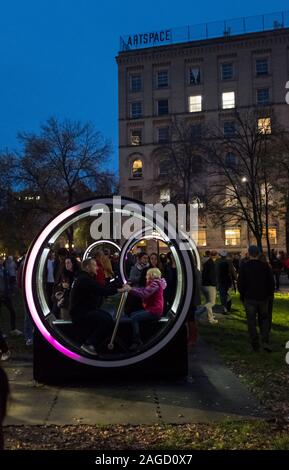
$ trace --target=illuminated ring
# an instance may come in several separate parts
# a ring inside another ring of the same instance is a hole
[[[90,252],[97,246],[105,243],[115,247],[120,253],[121,249],[115,242],[114,242],[110,240],[102,239],[103,240],[99,240],[91,244],[86,250],[84,254],[82,259],[84,260],[88,258],[89,258]]]
[[[49,313],[44,295],[43,272],[50,248],[57,239],[70,225],[87,216],[91,216],[90,208],[98,204],[104,204],[111,206],[113,202],[111,196],[102,198],[91,199],[72,206],[62,212],[49,222],[32,244],[26,257],[24,269],[24,295],[26,306],[36,327],[44,338],[58,351],[69,358],[81,363],[98,367],[121,367],[131,365],[142,361],[162,350],[177,333],[183,324],[190,308],[194,287],[194,274],[192,264],[192,252],[178,250],[181,242],[178,234],[175,240],[170,241],[170,248],[174,247],[182,270],[183,284],[183,292],[181,296],[180,312],[169,332],[159,342],[149,349],[127,358],[116,360],[108,360],[92,359],[78,354],[61,343],[59,339],[53,336],[57,333],[47,321],[44,325],[45,316]],[[142,210],[141,219],[151,222],[153,218],[153,211],[147,211],[151,219],[147,219],[147,212],[143,203],[127,198],[123,198],[120,210],[121,214],[130,215],[122,206],[130,204],[138,204]],[[165,222],[166,229],[170,229],[169,224]],[[164,231],[161,236],[167,237]],[[158,229],[155,223],[153,228]],[[94,210],[93,215],[98,212]]]

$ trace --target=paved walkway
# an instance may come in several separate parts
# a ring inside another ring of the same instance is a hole
[[[223,365],[213,350],[200,341],[194,352],[190,353],[189,377],[185,380],[165,382],[161,381],[142,384],[138,383],[103,384],[91,386],[57,387],[35,384],[32,379],[32,365],[30,360],[14,360],[4,365],[9,376],[12,392],[12,398],[7,419],[4,423],[8,425],[67,424],[96,424],[100,425],[119,424],[143,424],[172,423],[181,424],[185,423],[221,421],[229,419],[252,419],[265,416],[259,405],[248,392],[246,388],[230,370]]]

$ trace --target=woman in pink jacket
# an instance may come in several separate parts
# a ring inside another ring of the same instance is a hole
[[[127,284],[123,287],[123,292],[127,291],[141,299],[143,304],[143,309],[132,313],[131,315],[133,334],[133,343],[129,350],[133,351],[139,349],[143,343],[142,342],[140,334],[140,322],[155,320],[157,320],[162,316],[164,307],[164,297],[163,292],[166,287],[166,281],[162,277],[161,271],[157,268],[152,268],[147,271],[146,280],[146,287],[142,288],[132,287]]]

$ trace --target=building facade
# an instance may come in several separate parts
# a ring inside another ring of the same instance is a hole
[[[164,145],[168,140],[172,119],[176,116],[191,120],[196,126],[210,122],[223,129],[225,134],[231,132],[234,125],[234,112],[239,109],[264,106],[264,116],[260,115],[260,124],[270,125],[270,116],[266,114],[266,106],[270,105],[282,126],[289,127],[289,107],[285,100],[285,85],[289,78],[289,29],[275,24],[275,28],[265,31],[234,35],[224,33],[222,37],[185,42],[178,44],[169,44],[121,51],[117,57],[118,69],[119,103],[119,161],[120,193],[149,203],[164,202],[170,199],[170,188],[163,186],[162,176],[168,170],[162,166]],[[243,252],[252,240],[245,223],[228,226],[213,226],[208,217],[202,223],[196,236],[198,246],[201,250],[212,249],[226,249],[233,252]],[[284,222],[280,220],[273,220],[269,231],[272,248],[285,249],[285,235]]]

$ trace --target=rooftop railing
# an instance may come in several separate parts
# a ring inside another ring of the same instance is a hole
[[[216,38],[227,37],[251,33],[289,28],[289,11],[282,11],[282,12],[238,18],[187,26],[133,34],[120,37],[120,52],[159,46],[197,41]]]

